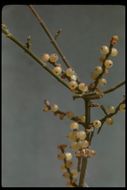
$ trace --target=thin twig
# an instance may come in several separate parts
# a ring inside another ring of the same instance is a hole
[[[100,74],[99,75],[96,79],[93,84],[95,84],[92,86],[94,86],[92,90],[93,92],[95,90],[99,82],[99,80],[103,75],[105,72],[105,68],[106,70],[104,62],[107,60],[111,53],[112,47],[113,47],[112,43],[110,43],[109,48],[109,52],[105,57],[102,64],[102,73]]]
[[[80,174],[79,183],[79,187],[83,187],[84,185],[85,178],[87,165],[87,158],[85,157],[83,158],[82,159],[81,170]],[[85,110],[86,114],[85,112],[86,118],[86,130],[88,128],[90,121],[90,108],[89,104],[90,106],[90,101],[89,100],[85,100]],[[89,141],[89,136],[88,134],[87,140]]]
[[[74,100],[79,98],[88,99],[92,99],[90,100],[94,99],[98,99],[101,98],[100,96],[95,93],[89,93],[89,94],[75,95],[73,97]],[[104,91],[103,92],[104,95],[112,92],[123,86],[125,83],[125,81],[123,81],[118,84]]]
[[[107,118],[109,118],[115,115],[116,115],[119,110],[121,104],[125,103],[125,99],[121,101],[116,108],[114,113],[107,114],[106,116],[101,119],[100,120],[102,124],[100,128],[98,129],[97,134],[99,134],[101,130],[103,125]]]
[[[119,88],[125,84],[125,81],[123,81],[113,87],[103,92],[105,94],[107,94]]]
[[[46,24],[43,19],[42,19],[38,13],[32,5],[28,5],[28,6],[32,12],[34,16],[35,16],[39,23],[41,27],[42,27],[49,38],[52,44],[57,51],[58,53],[61,57],[61,58],[65,64],[68,68],[71,67],[68,61],[64,55],[62,51],[59,46],[54,37],[49,30]]]
[[[38,63],[46,70],[55,78],[62,84],[69,89],[70,89],[67,83],[58,76],[53,73],[52,70],[49,69],[46,63],[45,63],[36,56],[32,51],[32,50],[29,49],[22,43],[17,39],[15,38],[13,34],[8,31],[7,33],[7,29],[4,28],[2,24],[2,31],[6,36],[8,38],[21,48],[24,50],[25,50],[26,53],[30,55],[30,57],[31,57]]]

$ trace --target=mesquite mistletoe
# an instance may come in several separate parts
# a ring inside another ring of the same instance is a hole
[[[72,187],[87,187],[85,180],[88,159],[96,155],[96,151],[92,149],[92,140],[97,130],[97,134],[99,134],[103,128],[104,124],[111,125],[113,124],[113,116],[117,114],[120,111],[125,111],[125,95],[122,100],[116,107],[112,106],[107,108],[94,101],[100,99],[119,88],[120,87],[125,84],[125,80],[116,85],[104,91],[102,86],[107,84],[107,80],[105,78],[107,77],[110,70],[113,65],[111,58],[117,56],[118,50],[113,46],[117,45],[119,38],[117,35],[113,35],[110,40],[108,45],[103,45],[100,49],[101,56],[99,60],[101,65],[95,67],[95,68],[91,75],[92,81],[89,85],[86,82],[80,81],[80,78],[73,67],[70,64],[64,55],[62,51],[57,42],[57,39],[61,33],[61,29],[57,31],[55,35],[52,35],[43,19],[39,15],[35,9],[32,5],[27,5],[49,38],[57,53],[51,53],[53,54],[45,53],[39,57],[34,54],[32,50],[32,40],[29,35],[25,44],[24,44],[17,39],[9,30],[5,24],[2,24],[2,31],[5,36],[12,41],[21,48],[29,55],[47,71],[54,77],[72,93],[73,100],[80,99],[84,101],[85,112],[81,115],[76,115],[71,111],[66,112],[61,110],[57,104],[51,104],[48,100],[44,100],[44,106],[43,111],[47,112],[51,112],[60,119],[62,120],[66,118],[70,120],[70,130],[67,136],[69,141],[69,145],[63,143],[58,146],[59,151],[57,157],[63,162],[61,168],[63,175],[67,180],[67,186]],[[91,119],[91,109],[101,109],[104,114],[104,117],[98,119],[97,117],[93,122]],[[77,166],[74,166],[73,161],[74,156],[77,160]],[[63,65],[58,63],[59,57],[63,60]]]

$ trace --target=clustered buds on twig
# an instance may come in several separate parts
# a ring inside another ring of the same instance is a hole
[[[118,111],[125,112],[125,96],[123,101],[119,103],[118,107],[110,106],[106,109],[103,105],[100,105],[91,101],[91,100],[103,97],[106,92],[102,91],[100,87],[107,84],[107,80],[102,76],[108,74],[110,69],[113,65],[113,61],[108,57],[110,56],[114,57],[118,55],[118,50],[112,46],[117,44],[119,37],[116,35],[112,36],[109,47],[107,45],[103,45],[100,49],[101,56],[100,58],[101,66],[96,66],[91,76],[94,82],[89,85],[85,83],[80,81],[78,76],[74,69],[72,68],[59,47],[56,41],[61,31],[60,29],[55,35],[56,36],[52,36],[43,20],[39,16],[35,9],[34,9],[32,5],[28,5],[32,12],[39,22],[41,26],[45,31],[55,48],[60,55],[63,62],[67,68],[63,69],[61,64],[57,62],[60,60],[58,56],[55,52],[50,55],[47,53],[43,54],[39,59],[33,53],[31,50],[31,38],[29,35],[25,44],[25,45],[16,39],[8,29],[6,25],[2,24],[2,31],[5,35],[7,37],[14,42],[27,53],[52,75],[60,82],[69,89],[75,94],[74,99],[77,97],[83,98],[85,101],[85,105],[87,105],[85,109],[86,112],[85,115],[75,116],[73,112],[62,112],[57,104],[52,104],[47,100],[44,101],[44,107],[43,111],[47,112],[49,111],[53,113],[61,119],[67,118],[72,120],[70,127],[71,131],[68,133],[67,137],[70,141],[70,147],[73,151],[66,151],[67,145],[63,144],[59,145],[58,148],[60,151],[57,157],[64,162],[61,168],[64,177],[68,179],[67,184],[70,187],[83,187],[83,179],[85,175],[86,166],[81,165],[81,159],[83,163],[85,157],[85,161],[89,158],[95,156],[96,154],[95,150],[91,149],[91,141],[93,137],[95,129],[98,129],[97,134],[99,133],[104,123],[111,125],[113,124],[113,117]],[[91,122],[90,119],[90,108],[100,108],[104,112],[105,116],[101,119],[96,119]],[[76,157],[78,162],[77,169],[73,169],[72,157],[73,159],[72,153],[74,153]],[[106,91],[110,92],[118,88],[125,83],[122,83]],[[80,173],[79,185],[77,183],[77,179]],[[51,67],[51,71],[48,67],[48,62]],[[80,124],[83,128],[83,130],[80,130]]]

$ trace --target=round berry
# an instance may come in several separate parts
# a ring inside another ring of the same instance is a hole
[[[68,85],[70,86],[68,87],[72,90],[75,90],[76,89],[78,85],[77,82],[73,81],[70,81]]]
[[[104,54],[105,55],[109,53],[109,48],[108,47],[104,45],[105,46],[102,46],[100,50],[101,54]]]
[[[85,122],[86,120],[86,116],[85,115],[81,115],[80,117],[79,115],[79,118],[81,122]]]
[[[80,83],[78,87],[79,89],[80,90],[84,92],[88,91],[88,86],[84,83]]]
[[[51,111],[54,112],[58,111],[59,109],[58,105],[55,104],[51,106]]]
[[[107,84],[107,80],[103,78],[99,79],[99,84],[102,85],[106,85]]]
[[[84,131],[78,131],[77,134],[77,138],[81,140],[84,140],[86,137],[86,132]]]
[[[79,124],[77,122],[73,122],[72,124],[71,122],[70,128],[74,130],[80,129],[79,128]]]
[[[112,118],[108,118],[107,117],[106,122],[108,125],[112,125],[113,123],[113,119]]]
[[[50,58],[50,55],[46,53],[42,55],[41,60],[45,62],[48,62]]]
[[[59,75],[62,73],[62,68],[59,66],[57,66],[53,68],[53,73],[58,76]]]
[[[76,75],[72,75],[71,78],[71,80],[76,81],[77,80],[77,76]]]
[[[89,152],[89,156],[92,157],[96,155],[96,151],[94,150],[90,150]]]
[[[100,128],[101,126],[101,121],[99,120],[94,120],[93,122],[93,126],[96,128]]]
[[[56,63],[58,61],[58,57],[57,54],[54,53],[50,55],[50,57],[49,61],[52,63]]]
[[[67,137],[69,138],[69,140],[74,141],[77,139],[77,131],[72,131],[70,132],[69,133]]]
[[[70,76],[74,75],[74,70],[72,68],[68,68],[65,72],[68,77],[72,77]]]
[[[125,111],[126,104],[125,106],[125,104],[121,104],[119,108],[119,110],[122,111],[120,112]]]
[[[111,42],[114,46],[119,40],[119,37],[117,35],[113,35],[115,36],[112,36]]]
[[[103,70],[101,66],[97,66],[95,69],[95,73],[99,75],[100,74],[101,74]]]
[[[72,160],[72,154],[70,152],[66,152],[68,153],[65,153],[65,159],[68,161]]]
[[[115,107],[114,106],[110,106],[108,109],[108,113],[114,113],[115,111]]]
[[[119,51],[115,48],[112,48],[111,52],[111,56],[114,56],[112,57],[117,56],[118,52]]]
[[[106,60],[104,63],[105,67],[108,69],[112,67],[113,66],[113,62],[110,60]]]
[[[89,142],[86,140],[84,141],[83,142],[82,147],[85,148],[87,148],[89,146]]]

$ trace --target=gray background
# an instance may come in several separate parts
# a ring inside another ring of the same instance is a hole
[[[84,110],[83,102],[81,100],[73,101],[71,94],[68,89],[59,84],[56,80],[45,71],[18,47],[3,36],[2,41],[2,186],[7,187],[65,187],[66,182],[62,175],[60,168],[61,162],[57,160],[57,145],[61,143],[69,143],[66,137],[69,130],[70,121],[66,120],[62,122],[50,113],[42,112],[43,99],[46,99],[59,105],[62,110],[69,111],[73,111],[77,114],[82,114]],[[104,89],[109,87],[125,78],[125,51],[124,47],[125,35],[125,10],[124,6],[90,5],[41,5],[36,7],[40,14],[45,20],[53,34],[60,28],[64,29],[58,41],[66,56],[77,72],[80,76],[82,81],[91,82],[90,73],[96,65],[100,65],[98,60],[100,55],[99,50],[100,46],[104,44],[108,44],[110,37],[115,34],[119,35],[120,40],[117,46],[120,55],[116,58],[113,58],[114,66],[110,71],[108,78],[107,76],[108,83]],[[94,138],[92,147],[96,150],[97,155],[89,160],[87,176],[87,182],[90,187],[125,187],[125,117],[123,113],[118,113],[115,117],[114,125],[111,127],[105,125],[100,135]],[[39,56],[46,52],[52,53],[55,52],[47,37],[38,24],[27,7],[19,5],[12,6],[8,5],[3,8],[2,13],[2,17],[3,23],[7,24],[11,32],[16,35],[18,39],[25,42],[27,36],[31,34],[33,42],[33,51]],[[116,105],[121,99],[124,92],[124,86],[112,94],[103,98],[104,105]],[[104,113],[95,110],[92,114],[92,119],[101,118]]]

